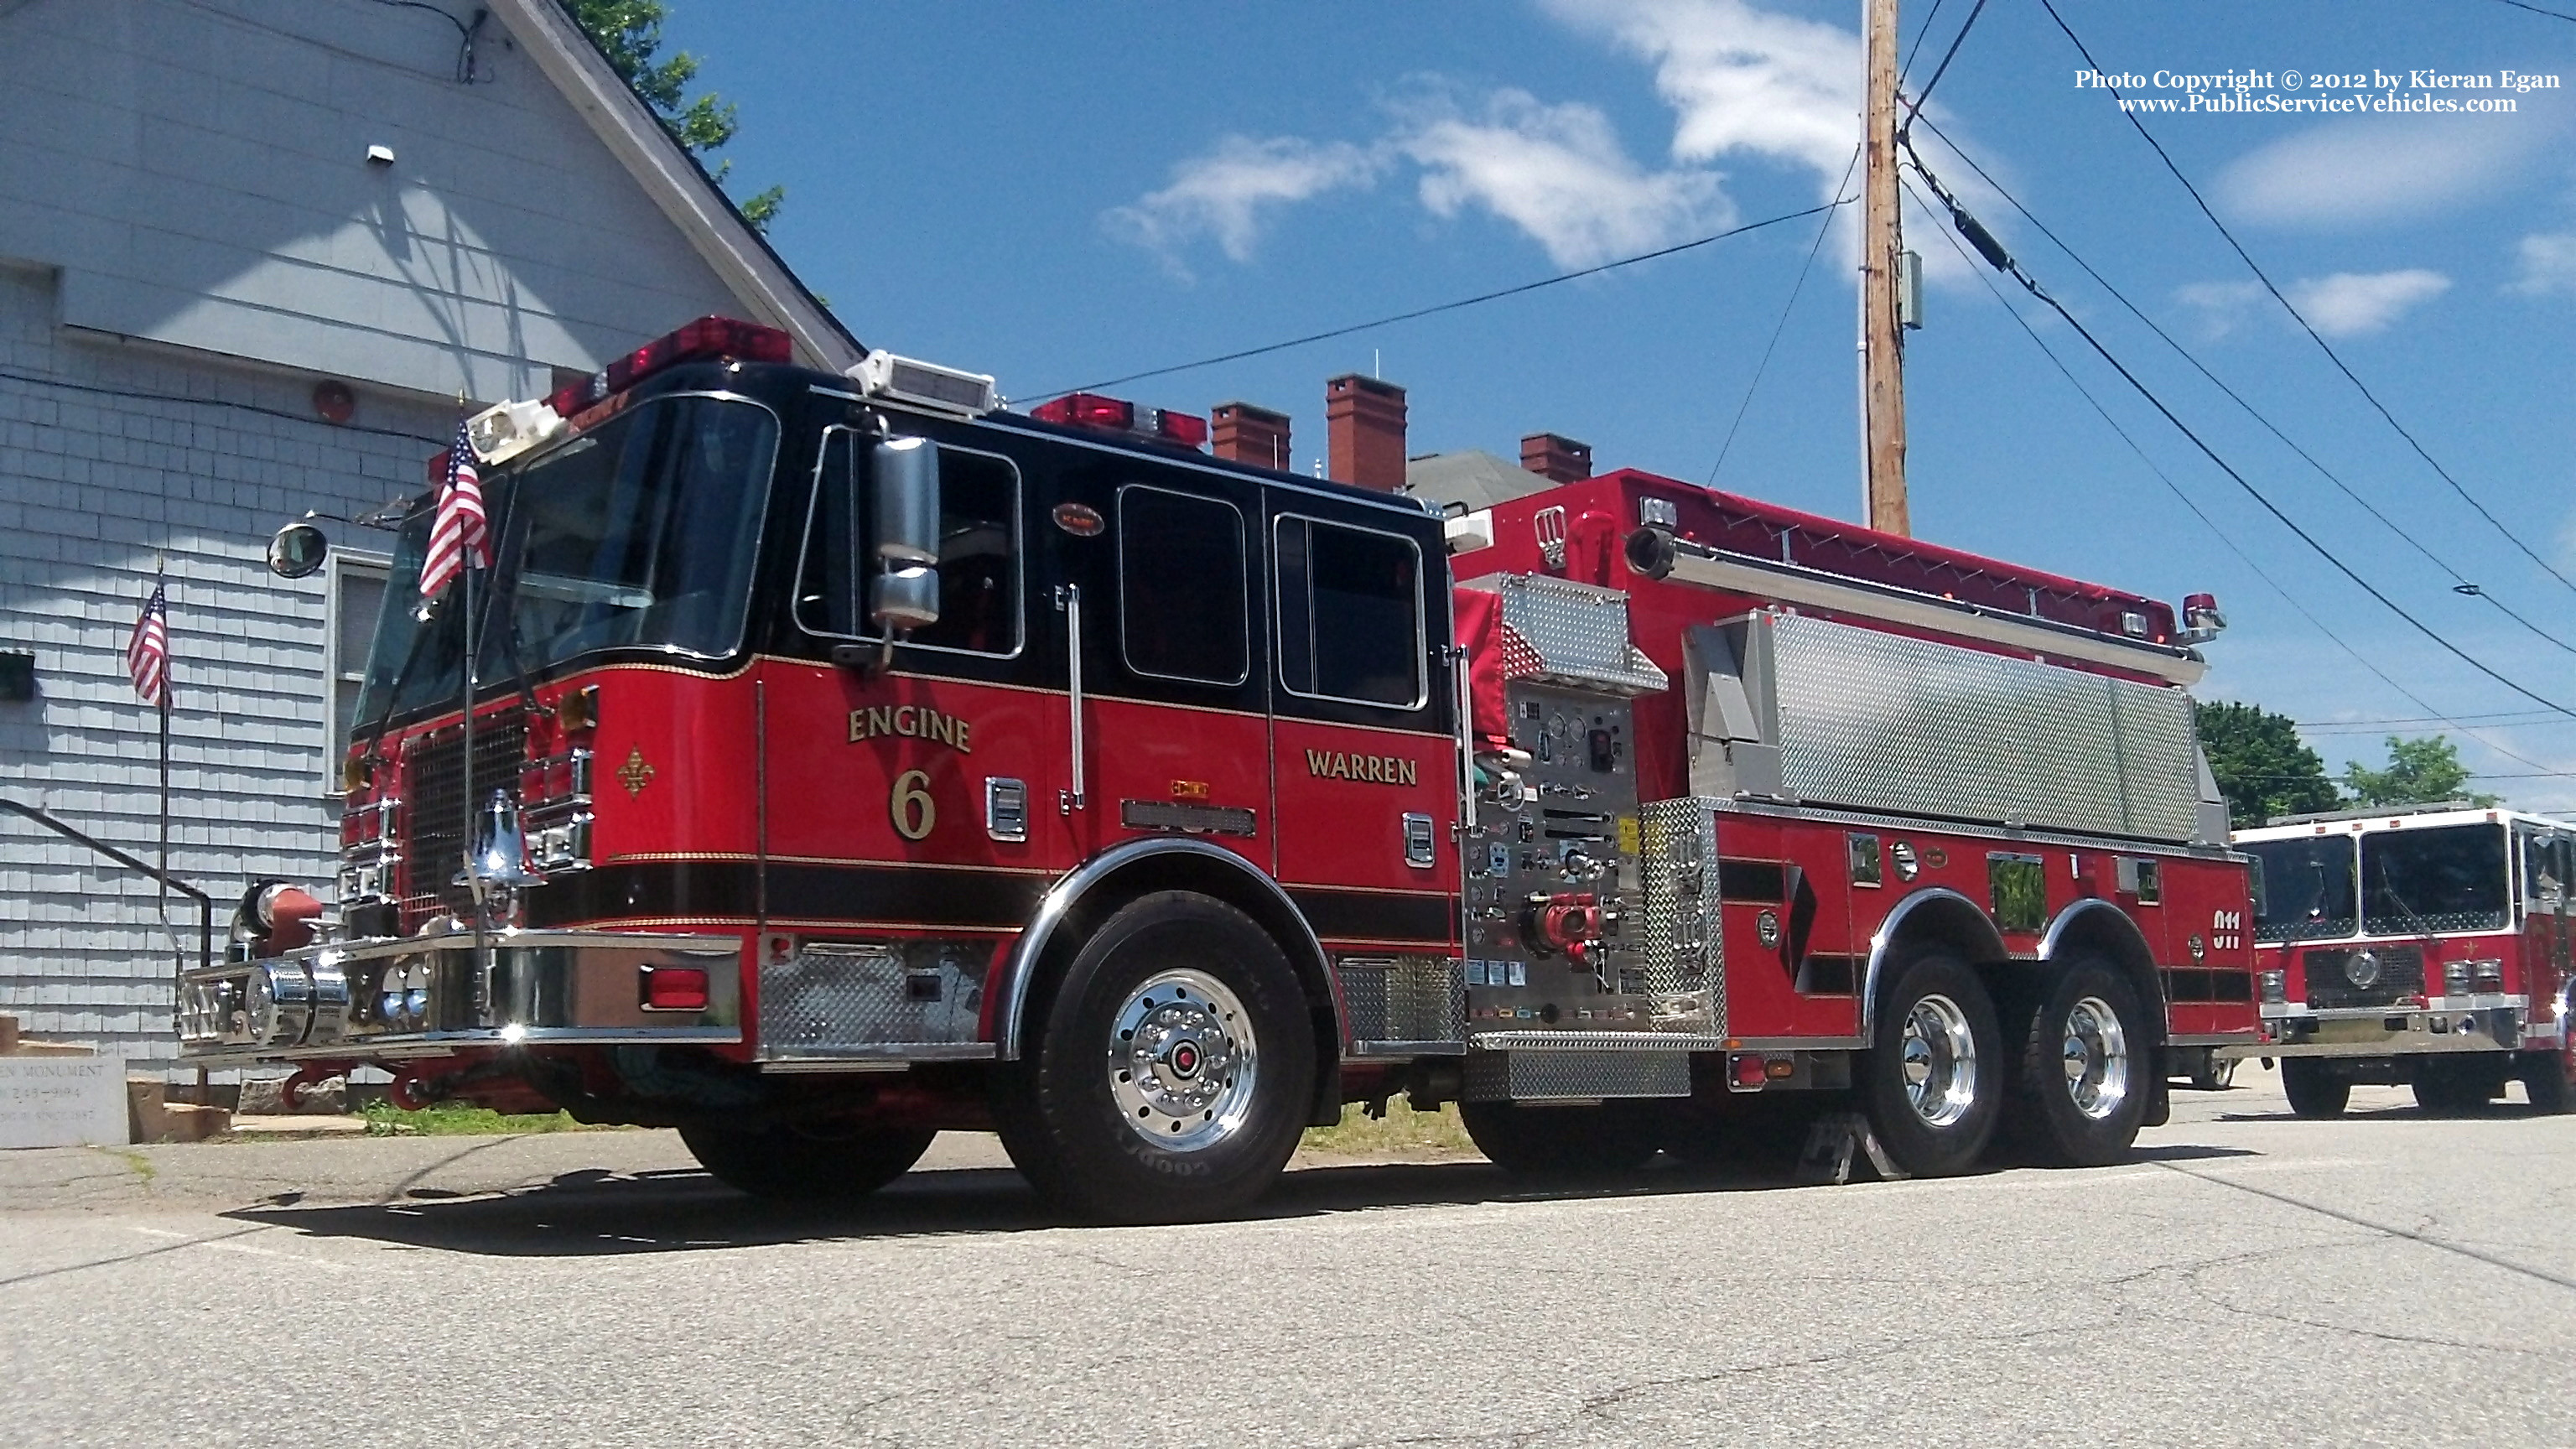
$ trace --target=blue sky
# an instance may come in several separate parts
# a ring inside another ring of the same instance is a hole
[[[790,190],[772,240],[868,344],[997,374],[1014,399],[1484,292],[1815,205],[1831,196],[1857,138],[1859,0],[1416,0],[1412,3],[978,5],[817,0],[674,0],[669,39],[701,56],[703,83],[741,105],[734,177]],[[2229,403],[1951,158],[1930,160],[2028,267],[2248,478],[2380,590],[2472,655],[2552,701],[2575,703],[2576,598],[2419,460],[2267,296],[2101,91],[2075,84],[2081,61],[2036,0],[1991,0],[1928,104],[1935,123],[2158,322],[2394,524],[2381,524]],[[2330,764],[2378,757],[2381,734],[2447,728],[2487,788],[2534,808],[2576,808],[2574,772],[2576,728],[2441,651],[2296,542],[2052,320],[2032,323],[2166,474],[2293,600],[2430,709],[2375,678],[2189,513],[2032,343],[1925,214],[1907,222],[1931,280],[1927,323],[1908,348],[1912,507],[1920,536],[2168,597],[2212,590],[2231,616],[2203,691],[2331,724],[2308,733]],[[2145,119],[2250,251],[2449,473],[2557,572],[2576,578],[2568,387],[2576,279],[2576,94],[2526,91],[2512,114],[2173,114]],[[1374,366],[1410,390],[1412,451],[1513,450],[1522,433],[1549,428],[1592,443],[1597,462],[1707,480],[1818,233],[1807,219],[1532,295],[1120,389],[1144,402],[1196,411],[1236,397],[1292,413],[1300,462],[1321,448],[1323,379]],[[2489,0],[2057,1],[2105,69],[2268,72],[2393,74],[2537,72],[2576,88],[2576,25]],[[1851,252],[1840,230],[1825,240],[1725,459],[1718,486],[1845,517],[1860,507]],[[1975,0],[1905,0],[1907,42],[1931,15],[1919,84]],[[2441,713],[2471,726],[2381,724]],[[2496,601],[2458,595],[2445,565]]]

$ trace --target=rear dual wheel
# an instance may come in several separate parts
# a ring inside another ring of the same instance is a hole
[[[1978,975],[1955,957],[1936,953],[1916,956],[1900,968],[1879,1007],[1872,1045],[1861,1063],[1861,1095],[1878,1142],[1897,1165],[1915,1176],[1955,1175],[1973,1167],[1989,1143],[1996,1125],[2001,1098],[2002,1042],[1994,1007]]]
[[[1143,896],[1119,910],[1089,937],[1068,967],[1022,1059],[997,1072],[993,1107],[1002,1141],[1022,1173],[1052,1202],[1085,1219],[1136,1223],[1202,1220],[1239,1211],[1272,1184],[1299,1142],[1314,1089],[1315,1044],[1298,981],[1278,945],[1240,910],[1195,892],[1169,891]]]
[[[1660,1102],[1620,1101],[1575,1105],[1503,1101],[1468,1101],[1460,1103],[1461,1120],[1470,1137],[1489,1160],[1516,1176],[1557,1179],[1615,1175],[1639,1169],[1657,1152],[1661,1133]]]
[[[2041,1160],[2068,1166],[2101,1166],[2124,1159],[2148,1111],[2152,1051],[2134,990],[2115,968],[2097,959],[2078,958],[2052,974],[2022,1039],[2013,1119],[2016,1139]]]

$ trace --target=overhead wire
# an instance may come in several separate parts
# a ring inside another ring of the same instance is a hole
[[[1823,244],[1830,232],[1834,213],[1828,210],[1808,251],[1728,429],[1707,480],[1707,486],[1713,488],[1752,401]],[[1835,190],[1837,207],[1848,203],[1843,193],[1860,158],[1861,150],[1857,146]]]
[[[1978,0],[1954,38],[1931,76],[1911,100],[1904,123],[1899,124],[1900,132],[1918,113],[1951,64],[1989,0]]]
[[[2509,529],[2426,450],[2420,441],[2397,419],[2271,279],[2209,205],[2205,198],[2135,113],[2123,106],[2121,113],[2190,196],[2197,207],[2262,285],[2381,417],[2440,478],[2446,485],[2532,562],[2574,593],[2576,581],[2555,567]],[[2043,8],[2097,75],[2101,68],[2051,0],[2039,0]],[[2104,86],[2115,100],[2123,99],[2116,87]]]
[[[2006,272],[2068,324],[2107,364],[2197,449],[2291,533],[2364,592],[2445,651],[2507,689],[2568,718],[2576,719],[2576,711],[2531,689],[2484,662],[2424,622],[2334,553],[2222,457],[2113,354],[2079,319],[2004,251],[1987,230],[1973,219],[1916,155],[1911,158],[1913,168],[1950,214],[1954,228],[1998,270]]]
[[[2500,0],[2500,2],[2517,9],[2548,17],[2576,23],[2576,15],[2549,9],[2527,3],[2523,0]]]
[[[2085,384],[1982,270],[1977,269],[1957,237],[1945,230],[1941,234],[2000,305],[2069,384],[2179,502],[2242,564],[2323,636],[2402,698],[2427,711],[2429,720],[2449,724],[2483,746],[2510,759],[2545,770],[2548,766],[2482,736],[2464,722],[2430,713],[2437,707],[2414,693],[2322,621],[2255,560],[2155,460]]]
[[[1806,217],[1829,213],[1848,202],[1838,200],[1748,223],[1685,242],[1489,292],[1272,343],[1037,394],[1039,398],[1053,398],[1233,362],[1499,300],[1680,253]]]
[[[1920,121],[1944,146],[2108,294],[2219,391],[2341,493],[2451,579],[2453,592],[2482,601],[2560,651],[2576,654],[2576,645],[2518,612],[2434,552],[2429,545],[2359,493],[2184,346],[2025,205],[1929,118]],[[1900,141],[1910,155],[1915,155],[1910,133],[1900,132]]]

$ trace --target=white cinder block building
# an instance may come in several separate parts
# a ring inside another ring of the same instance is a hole
[[[399,6],[354,0],[0,0],[0,53],[11,61],[0,99],[0,794],[149,860],[158,846],[157,720],[127,680],[123,650],[160,561],[168,571],[173,672],[170,869],[215,895],[218,932],[250,879],[285,876],[328,892],[338,813],[331,774],[382,586],[368,550],[384,537],[335,526],[333,566],[290,584],[262,564],[272,530],[306,508],[348,517],[418,489],[460,406],[547,391],[559,370],[587,371],[694,316],[718,311],[786,328],[808,364],[844,368],[862,356],[550,0]],[[174,896],[165,930],[153,884],[13,816],[0,815],[0,1007],[32,1035],[94,1043],[142,1068],[170,1059],[173,953],[195,954],[194,906]]]

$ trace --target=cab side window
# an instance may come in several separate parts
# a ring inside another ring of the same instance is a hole
[[[1018,474],[1011,463],[997,456],[942,446],[941,454],[940,618],[904,637],[910,645],[997,656],[1015,655],[1022,644]],[[870,436],[836,427],[826,432],[795,603],[796,622],[809,633],[828,637],[875,638],[880,634],[868,615],[868,586],[877,572],[869,497]]]
[[[1118,530],[1121,647],[1128,669],[1136,674],[1221,686],[1239,685],[1248,678],[1247,573],[1243,514],[1228,502],[1131,483],[1119,489]]]
[[[1420,550],[1415,543],[1398,535],[1285,515],[1275,522],[1276,600],[1282,685],[1294,694],[1405,709],[1421,707],[1426,692]]]

